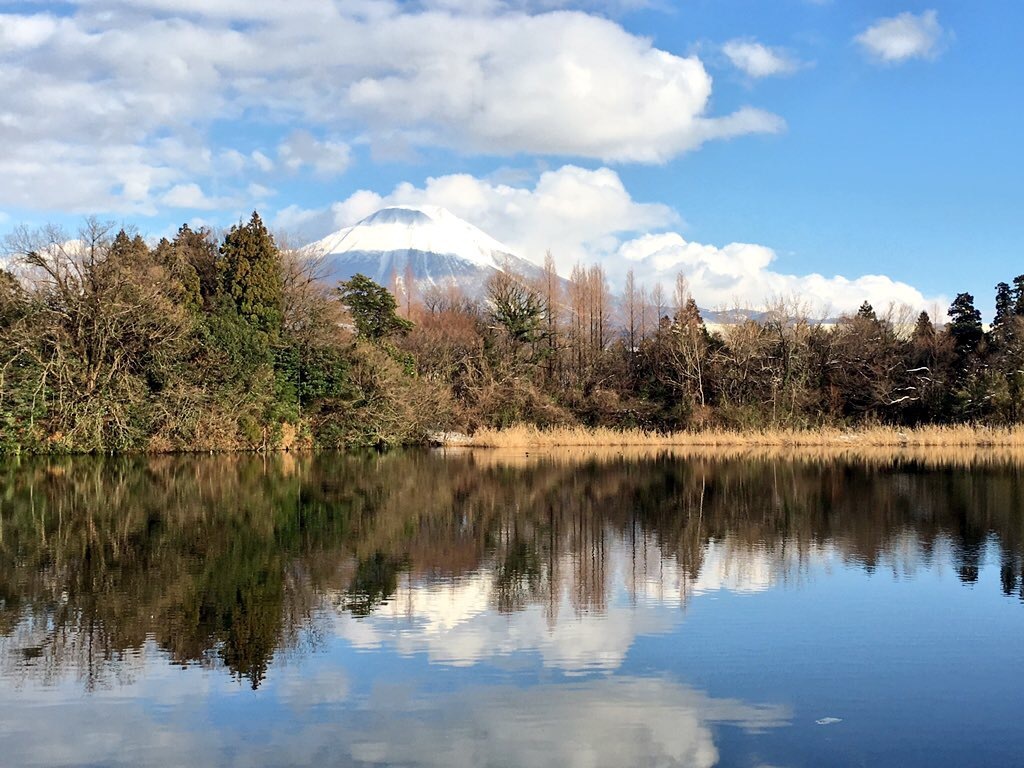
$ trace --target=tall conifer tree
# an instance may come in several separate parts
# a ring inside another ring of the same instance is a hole
[[[258,214],[254,212],[248,224],[234,226],[226,236],[220,250],[221,256],[220,265],[223,293],[233,299],[240,315],[253,326],[273,337],[279,332],[282,319],[282,282],[279,251],[273,239]]]

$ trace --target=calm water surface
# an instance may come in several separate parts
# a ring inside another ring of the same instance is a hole
[[[570,461],[549,457],[505,461],[488,454],[446,456],[426,453],[381,456],[69,459],[0,465],[0,766],[619,766],[1024,765],[1024,469],[996,460],[936,468],[932,462],[661,458]]]

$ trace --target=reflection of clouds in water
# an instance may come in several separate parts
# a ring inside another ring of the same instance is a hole
[[[56,685],[29,684],[17,690],[0,688],[0,763],[13,766],[152,765],[207,765],[216,749],[217,734],[208,729],[204,736],[197,731],[206,712],[205,704],[219,696],[237,694],[238,685],[222,676],[192,666],[187,671],[168,665],[166,656],[148,643],[139,664],[140,673],[134,682],[100,688],[84,697],[77,681],[67,679]]]
[[[699,576],[689,584],[690,594],[696,595],[723,590],[738,593],[753,593],[765,591],[775,583],[778,564],[774,555],[770,554],[763,549],[749,549],[739,551],[722,542],[711,542],[706,548]]]
[[[691,579],[675,558],[665,557],[657,546],[649,543],[640,548],[628,546],[620,539],[606,548],[599,592],[608,598],[599,609],[576,610],[574,600],[580,599],[576,568],[571,556],[565,556],[550,570],[561,575],[523,608],[506,614],[494,610],[497,575],[487,567],[466,578],[435,584],[405,575],[395,595],[368,617],[356,618],[343,611],[335,623],[338,634],[356,648],[369,649],[390,646],[402,654],[426,653],[432,662],[467,667],[491,658],[524,651],[538,652],[545,666],[575,673],[589,669],[614,670],[621,665],[637,636],[669,632],[682,618],[682,607],[690,596],[723,590],[740,594],[765,591],[802,565],[830,563],[833,551],[815,547],[798,555],[741,546],[729,541],[710,543],[704,550],[699,576]]]
[[[357,736],[351,748],[355,758],[372,764],[422,766],[471,766],[494,763],[497,755],[506,766],[586,766],[594,768],[631,765],[682,766],[713,766],[719,761],[711,725],[728,723],[752,732],[788,725],[789,713],[781,706],[755,706],[732,700],[714,700],[703,693],[667,681],[632,678],[601,678],[584,684],[559,686],[547,685],[527,689],[493,688],[461,693],[439,702],[429,718],[409,719],[406,713],[396,712],[378,721],[376,726]]]
[[[740,544],[728,539],[712,541],[705,547],[700,576],[687,585],[687,594],[699,595],[722,590],[739,594],[763,592],[788,579],[791,575],[805,572],[812,568],[827,568],[837,560],[838,554],[833,546],[812,544],[802,551],[782,541],[777,548],[753,547]]]
[[[461,620],[450,625],[436,621],[431,611],[439,605],[444,612],[452,604],[465,606],[486,583],[490,574],[484,571],[472,580],[446,585],[407,585],[388,605],[368,618],[356,619],[346,613],[339,616],[337,626],[339,635],[357,647],[365,649],[391,645],[401,654],[426,652],[432,662],[466,667],[487,659],[520,651],[538,651],[546,666],[579,672],[587,668],[612,669],[619,667],[636,635],[669,631],[675,620],[663,607],[654,605],[612,605],[602,614],[562,615],[551,624],[542,607],[532,606],[510,614],[501,614],[483,605],[474,613],[463,613]]]
[[[296,714],[304,715],[312,708],[328,704],[335,704],[346,700],[349,695],[349,675],[343,667],[317,667],[315,674],[303,674],[297,670],[293,673],[281,676],[273,684],[275,694],[287,703]]]
[[[444,583],[425,583],[405,576],[395,596],[369,616],[358,619],[341,612],[336,623],[338,634],[356,647],[365,649],[392,646],[401,654],[426,653],[432,662],[466,667],[494,657],[521,651],[537,651],[546,666],[575,672],[593,668],[608,670],[618,668],[637,635],[667,632],[679,618],[677,605],[668,610],[661,600],[632,599],[625,586],[630,583],[621,548],[609,549],[606,594],[612,597],[600,610],[576,611],[573,606],[573,567],[568,556],[553,569],[567,576],[550,585],[550,589],[519,610],[504,614],[495,610],[497,577],[493,569],[485,568],[468,577]]]
[[[601,678],[573,685],[544,685],[528,688],[473,688],[439,695],[367,699],[356,709],[327,708],[319,721],[276,720],[255,734],[244,718],[226,728],[211,729],[206,721],[220,691],[197,696],[192,686],[199,670],[191,670],[176,681],[165,677],[164,706],[154,706],[152,685],[137,685],[117,696],[98,696],[88,702],[68,696],[66,691],[41,688],[16,698],[0,691],[0,745],[9,764],[26,766],[99,764],[112,766],[203,765],[265,766],[292,765],[338,766],[356,764],[460,767],[499,763],[509,766],[713,766],[719,758],[711,727],[720,724],[731,724],[752,733],[789,724],[789,712],[781,706],[760,706],[727,699],[714,699],[701,692],[668,681],[638,678]],[[320,704],[332,704],[328,696]]]

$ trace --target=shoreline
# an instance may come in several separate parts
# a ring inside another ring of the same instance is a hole
[[[452,435],[450,439],[440,442],[442,448],[513,449],[580,448],[969,448],[1024,448],[1024,426],[990,427],[967,425],[906,428],[883,427],[753,430],[709,430],[689,432],[660,433],[637,429],[622,430],[605,428],[563,427],[544,429],[527,424],[501,429],[484,428],[471,435]]]
[[[842,428],[831,427],[798,429],[732,430],[716,429],[662,433],[639,429],[596,428],[577,426],[542,428],[531,425],[517,425],[506,428],[482,428],[471,434],[456,432],[433,432],[420,440],[393,446],[318,446],[304,441],[263,447],[209,446],[189,448],[164,446],[124,451],[16,450],[0,451],[0,460],[34,457],[93,456],[98,457],[231,455],[311,455],[323,452],[370,453],[421,447],[442,450],[497,452],[521,450],[549,451],[577,449],[581,452],[626,449],[633,451],[667,450],[693,452],[725,450],[736,452],[758,449],[772,451],[824,449],[834,452],[880,449],[951,450],[958,449],[1018,451],[1024,456],[1024,425],[993,427],[974,425],[930,426],[903,429],[881,426]]]

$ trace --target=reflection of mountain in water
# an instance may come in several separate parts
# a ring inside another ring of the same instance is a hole
[[[838,463],[649,460],[510,467],[480,465],[472,458],[415,453],[377,457],[253,457],[54,460],[6,468],[0,517],[0,675],[55,679],[74,671],[89,685],[131,672],[149,643],[176,664],[223,665],[256,687],[277,657],[335,631],[362,648],[388,643],[404,653],[424,652],[445,664],[471,664],[499,653],[538,652],[546,665],[569,671],[618,666],[636,635],[665,631],[682,618],[681,607],[694,596],[714,591],[753,592],[813,579],[824,565],[886,569],[905,574],[949,564],[964,582],[974,582],[987,552],[1000,559],[1003,592],[1020,596],[1024,489],[1021,470],[1009,466],[929,472],[914,464],[888,468]]]

